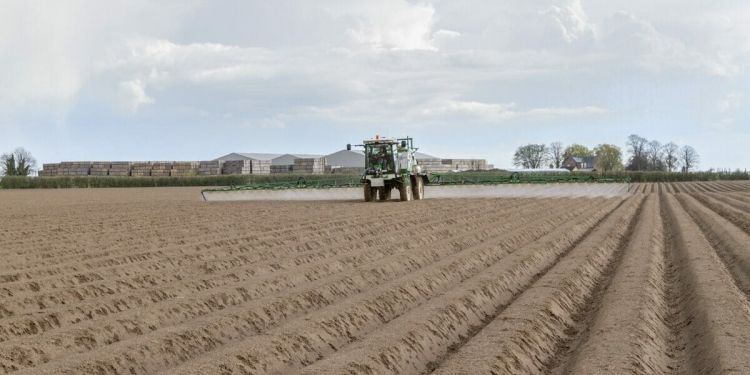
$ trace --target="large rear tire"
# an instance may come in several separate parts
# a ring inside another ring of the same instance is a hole
[[[413,194],[412,185],[402,184],[399,186],[400,200],[403,202],[407,202],[412,200],[413,198]]]
[[[372,188],[369,183],[365,183],[364,186],[364,198],[365,202],[373,202],[377,193],[376,188]]]
[[[424,182],[421,176],[415,176],[412,181],[413,195],[413,199],[416,200],[420,200],[424,199]]]

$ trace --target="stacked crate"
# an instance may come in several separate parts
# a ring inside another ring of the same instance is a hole
[[[88,176],[90,172],[91,164],[90,162],[61,162],[58,175],[67,176]]]
[[[270,168],[270,173],[273,174],[291,173],[293,169],[293,165],[271,165]],[[258,173],[253,173],[256,174]]]
[[[269,174],[273,172],[271,170],[272,166],[272,160],[252,160],[251,163],[252,164],[251,171],[252,174]]]
[[[151,171],[152,167],[151,162],[136,162],[132,164],[131,177],[147,177],[151,176]]]
[[[321,174],[325,173],[326,158],[301,158],[299,159],[295,159],[294,163],[293,172],[296,173],[317,174]]]
[[[92,162],[90,170],[90,175],[93,176],[108,176],[109,170],[111,165],[110,162]]]
[[[175,177],[188,176],[192,176],[197,175],[197,171],[199,167],[199,162],[174,162],[171,171],[170,175]]]
[[[418,165],[422,167],[423,170],[427,172],[438,173],[446,173],[451,169],[449,165],[444,165],[441,159],[435,158],[428,159],[418,159],[417,161]]]
[[[204,176],[211,175],[211,176],[216,175],[220,175],[223,167],[224,161],[218,160],[213,161],[201,161],[199,165],[198,171],[198,175]]]
[[[231,161],[225,161],[222,170],[222,174],[228,175],[235,174],[252,174],[252,160],[233,160]]]
[[[443,165],[448,165],[449,169],[456,170],[487,170],[487,163],[485,159],[443,159],[442,162]]]
[[[132,163],[130,162],[110,162],[109,176],[116,176],[125,177],[131,175]]]
[[[151,171],[151,176],[156,177],[168,177],[171,175],[171,171],[173,166],[173,162],[152,162],[151,165],[152,166]]]
[[[50,177],[57,176],[59,172],[60,164],[43,164],[43,169],[39,171],[38,172],[38,176],[41,177]]]

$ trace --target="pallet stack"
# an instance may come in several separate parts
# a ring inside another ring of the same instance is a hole
[[[151,171],[152,167],[151,162],[135,162],[132,166],[131,177],[147,177],[151,176]]]
[[[270,168],[270,173],[273,174],[279,174],[290,173],[294,170],[292,165],[271,165]]]
[[[90,175],[93,176],[108,176],[110,167],[111,166],[110,162],[92,162],[90,170]]]
[[[156,177],[168,177],[171,175],[171,171],[173,166],[173,162],[152,162],[151,176]]]
[[[251,171],[252,174],[268,174],[272,173],[271,169],[272,165],[272,160],[252,160],[251,162],[252,166]]]
[[[443,159],[442,162],[443,165],[448,165],[451,170],[487,170],[487,163],[485,159]]]
[[[444,165],[441,159],[435,158],[429,159],[418,159],[417,163],[422,167],[424,171],[435,173],[446,173],[451,169],[449,165]]]
[[[197,175],[197,173],[199,166],[199,162],[174,162],[171,171],[171,176],[176,177],[189,176],[193,176]]]
[[[43,169],[38,171],[38,176],[41,177],[51,177],[58,176],[60,165],[59,163],[55,164],[43,164]]]
[[[109,176],[113,176],[126,177],[131,175],[132,163],[130,162],[110,162]]]
[[[198,175],[204,176],[208,176],[221,175],[222,168],[225,161],[218,160],[213,161],[201,161],[199,165],[198,171]]]
[[[294,163],[293,171],[294,173],[317,174],[321,174],[325,173],[326,158],[301,158],[299,159],[295,159]]]
[[[90,172],[91,162],[61,162],[59,170],[61,172],[57,175],[68,176],[88,176]]]
[[[252,160],[233,160],[231,161],[225,161],[222,170],[222,174],[228,175],[235,174],[252,174]]]

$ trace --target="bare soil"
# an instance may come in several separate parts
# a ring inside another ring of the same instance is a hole
[[[433,199],[413,202],[299,201],[204,202],[197,188],[0,191],[0,373],[29,374],[393,374],[527,374],[625,374],[750,373],[750,182],[702,182],[698,183],[634,184],[623,194],[549,194],[533,197],[454,199]]]

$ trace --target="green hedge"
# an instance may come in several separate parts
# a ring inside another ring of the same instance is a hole
[[[251,183],[280,182],[295,181],[300,178],[313,179],[320,179],[322,175],[281,174],[279,175],[232,175],[210,176],[162,177],[128,177],[90,176],[68,177],[27,177],[11,176],[3,177],[0,183],[0,189],[30,189],[45,188],[49,189],[64,188],[106,188],[129,187],[168,187],[191,186],[220,186],[241,185]],[[345,177],[340,174],[336,177]]]

